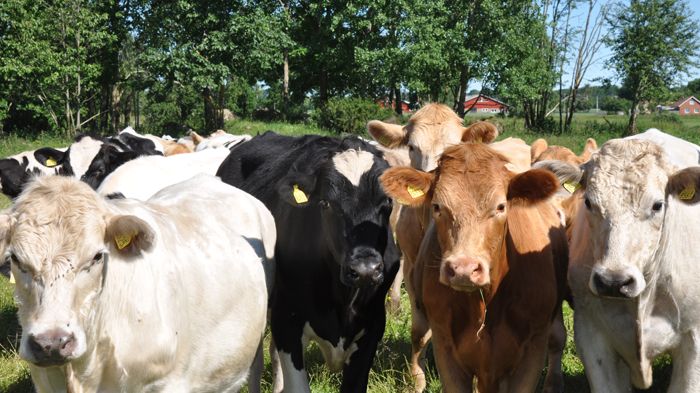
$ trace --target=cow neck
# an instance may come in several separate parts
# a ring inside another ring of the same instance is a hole
[[[477,341],[481,340],[483,331],[486,327],[486,320],[488,313],[488,306],[495,295],[501,282],[507,271],[507,263],[504,252],[508,228],[506,219],[504,223],[503,232],[503,236],[500,242],[496,256],[493,260],[497,261],[497,265],[495,269],[491,269],[490,280],[490,285],[485,288],[479,288],[479,290],[474,292],[474,296],[478,297],[480,313],[479,319],[480,325],[476,333],[476,339]]]

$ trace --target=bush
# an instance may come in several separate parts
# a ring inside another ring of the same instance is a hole
[[[357,98],[332,98],[322,107],[317,110],[312,116],[319,127],[327,129],[337,134],[346,133],[361,135],[365,134],[366,126],[368,121],[376,119],[384,119],[392,115],[392,110],[379,107],[379,105],[371,101]]]
[[[661,113],[657,113],[652,116],[652,121],[654,122],[665,123],[671,123],[678,124],[682,123],[682,122],[679,115],[673,113],[667,112],[659,112]]]

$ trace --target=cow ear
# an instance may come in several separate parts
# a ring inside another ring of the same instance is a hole
[[[386,194],[401,204],[416,207],[424,204],[428,198],[435,175],[432,173],[420,171],[416,169],[408,167],[395,167],[387,170],[381,175],[380,180]]]
[[[580,157],[582,161],[580,162],[585,162],[589,160],[593,152],[595,152],[598,148],[598,146],[596,140],[592,138],[588,138],[585,143],[584,148],[580,156]]]
[[[191,131],[190,134],[192,141],[195,146],[195,147],[205,140],[205,138],[201,136],[197,133],[195,131]]]
[[[555,160],[544,160],[533,164],[533,169],[543,169],[552,172],[557,178],[563,189],[572,194],[577,190],[582,187],[581,181],[583,174],[582,169],[567,162]]]
[[[535,163],[536,161],[543,152],[548,148],[548,144],[546,140],[542,138],[539,138],[532,143],[531,148],[531,163]]]
[[[406,131],[405,128],[400,125],[387,123],[376,120],[368,121],[367,128],[368,132],[372,137],[375,140],[382,145],[389,148],[394,148],[405,144]]]
[[[700,193],[698,192],[700,189],[700,167],[689,167],[676,172],[670,176],[666,188],[667,195],[671,195],[683,202],[687,204],[697,204],[700,200]]]
[[[135,256],[139,254],[143,251],[147,251],[151,249],[155,240],[155,233],[149,224],[137,217],[130,215],[122,215],[111,218],[105,233],[105,243],[111,245],[115,252],[127,256]]]
[[[547,199],[556,193],[559,186],[559,182],[553,173],[544,169],[533,169],[516,175],[510,181],[508,186],[507,197],[508,201],[519,201],[529,203],[536,203]]]
[[[311,195],[315,188],[315,176],[303,174],[304,173],[295,173],[286,176],[279,181],[277,186],[277,190],[282,200],[295,207],[303,207],[308,205],[311,199]]]
[[[499,133],[497,128],[494,124],[487,121],[480,121],[469,126],[463,129],[462,142],[483,143],[488,144],[494,141],[497,137]]]
[[[65,152],[52,148],[48,147],[44,147],[34,151],[34,156],[37,161],[41,164],[47,167],[54,167],[63,163]]]

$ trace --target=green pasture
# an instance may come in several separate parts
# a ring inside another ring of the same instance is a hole
[[[379,347],[375,363],[370,375],[370,393],[408,392],[412,381],[407,371],[407,359],[410,353],[410,312],[407,298],[404,293],[401,311],[389,316],[384,338]],[[20,333],[15,314],[16,310],[12,297],[12,285],[0,275],[0,392],[32,392],[28,369],[24,362],[20,360],[16,352]],[[587,137],[594,137],[601,145],[605,140],[621,136],[626,124],[627,116],[606,116],[582,114],[576,117],[572,134],[536,134],[522,130],[522,119],[504,118],[493,118],[503,129],[501,137],[513,136],[522,138],[529,143],[540,137],[546,138],[550,143],[569,147],[579,153]],[[566,392],[585,392],[589,390],[581,362],[577,356],[573,340],[573,313],[570,308],[565,307],[568,336],[563,362]],[[640,130],[654,127],[696,143],[700,143],[700,117],[690,118],[673,118],[644,115],[639,120]],[[256,134],[269,129],[290,135],[313,133],[331,135],[329,131],[307,126],[282,123],[265,123],[242,120],[226,123],[226,130],[230,132]],[[307,357],[312,392],[336,392],[340,384],[340,375],[330,373],[322,364],[320,352],[313,347]],[[14,136],[0,138],[0,157],[43,146],[59,147],[68,145],[68,140],[50,137],[28,140]],[[670,376],[671,367],[669,358],[664,357],[655,362],[655,383],[649,392],[664,392]],[[440,385],[434,361],[428,360],[428,392],[440,392]],[[266,363],[264,391],[271,391],[269,358]],[[0,209],[9,206],[10,201],[3,197],[0,201]],[[476,118],[467,117],[468,121]]]

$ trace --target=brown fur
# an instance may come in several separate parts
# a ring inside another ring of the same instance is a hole
[[[681,170],[675,173],[669,178],[666,189],[667,194],[671,195],[685,203],[690,204],[695,204],[700,202],[700,167],[690,167]],[[682,199],[679,194],[686,188],[695,190],[690,199]]]
[[[531,146],[531,163],[548,160],[552,160],[563,161],[577,166],[582,164],[589,160],[591,155],[597,148],[597,142],[592,138],[588,138],[581,155],[577,156],[568,148],[560,146],[549,146],[545,139],[537,139]]]
[[[512,200],[541,201],[550,198],[557,190],[559,186],[559,182],[552,172],[542,169],[534,169],[515,176],[511,181],[508,188],[507,199]]]
[[[499,133],[497,128],[494,124],[487,121],[480,121],[469,126],[464,130],[464,134],[462,138],[462,142],[473,142],[492,143],[497,137]]]

